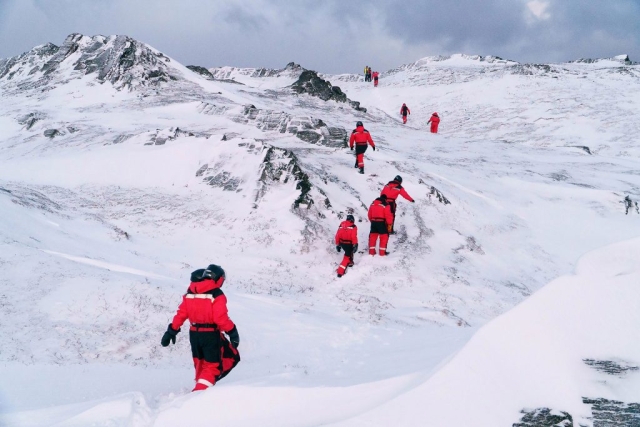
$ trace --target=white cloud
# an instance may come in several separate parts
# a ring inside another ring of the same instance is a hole
[[[551,16],[547,10],[549,6],[549,2],[545,1],[536,0],[532,0],[527,3],[527,7],[533,16],[540,20],[548,20]]]

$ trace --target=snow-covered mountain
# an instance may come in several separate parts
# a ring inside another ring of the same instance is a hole
[[[210,425],[213,402],[224,397],[229,410],[215,415],[220,425],[389,425],[388,414],[403,412],[402,425],[535,425],[569,414],[574,425],[595,425],[605,402],[628,404],[640,401],[640,389],[635,367],[640,365],[640,346],[625,339],[639,331],[634,311],[614,312],[618,300],[632,304],[637,270],[632,264],[588,254],[580,263],[577,282],[590,289],[582,302],[579,284],[565,290],[558,276],[570,274],[584,253],[637,253],[637,241],[618,243],[637,235],[639,217],[634,208],[625,216],[623,197],[640,198],[638,135],[640,91],[638,66],[627,59],[542,65],[520,64],[494,57],[463,56],[428,58],[384,72],[376,89],[356,75],[325,76],[292,63],[280,70],[187,67],[143,43],[124,36],[90,37],[73,34],[59,47],[49,44],[0,62],[0,213],[0,266],[1,375],[0,404],[7,425],[180,425]],[[230,315],[240,328],[242,363],[217,387],[195,396],[188,393],[192,376],[187,335],[179,334],[177,346],[164,350],[158,342],[186,287],[191,270],[216,262],[226,269]],[[417,204],[399,202],[398,233],[392,237],[388,259],[357,254],[355,267],[339,280],[334,274],[340,259],[331,240],[341,218],[350,212],[357,217],[363,249],[368,235],[367,209],[384,184],[399,173]],[[379,149],[366,154],[366,176],[357,174],[345,139],[357,120],[363,120]],[[441,134],[428,134],[424,123],[435,110],[442,116]],[[602,377],[592,368],[608,364],[623,367],[614,377]],[[572,393],[546,393],[546,387],[533,389],[535,367],[547,387]],[[412,109],[408,124],[403,126],[398,113],[403,101]],[[580,323],[594,313],[618,322]],[[555,387],[554,377],[561,377],[566,389]],[[627,325],[615,334],[610,330],[621,321]],[[459,388],[469,390],[463,399],[455,396]],[[606,336],[612,341],[603,349],[599,343]],[[566,306],[566,317],[556,312]]]

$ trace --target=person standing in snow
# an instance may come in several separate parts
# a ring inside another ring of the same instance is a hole
[[[166,348],[171,342],[175,344],[177,335],[186,319],[190,322],[189,336],[195,370],[195,387],[192,391],[204,390],[214,385],[218,380],[222,378],[241,360],[237,350],[240,340],[236,326],[228,316],[227,303],[226,297],[220,288],[225,281],[225,272],[220,266],[212,264],[205,269],[195,270],[191,275],[191,283],[171,323],[168,327],[161,340],[161,345]],[[228,342],[222,332],[226,333],[229,338]]]
[[[406,124],[407,122],[407,116],[411,114],[409,109],[406,104],[407,103],[403,103],[403,105],[401,108],[400,113],[402,116],[403,120],[403,124]]]
[[[371,80],[371,68],[367,65],[364,70],[365,78],[365,82],[370,82]]]
[[[401,196],[412,203],[415,203],[415,201],[406,191],[401,185],[403,180],[401,176],[397,175],[392,181],[385,185],[381,192],[381,197],[383,194],[386,198],[387,204],[389,205],[392,216],[392,220],[388,227],[388,232],[391,234],[395,234],[394,227],[397,206],[396,201],[399,196]]]
[[[438,128],[440,121],[440,119],[437,112],[434,112],[431,117],[427,123],[427,124],[431,123],[431,125],[430,129],[431,133],[436,133],[438,132]]]
[[[375,152],[376,147],[368,130],[365,129],[362,122],[358,121],[356,124],[356,129],[353,130],[349,142],[351,150],[354,150],[354,146],[355,144],[356,158],[355,168],[356,167],[360,169],[359,173],[364,174],[364,154],[370,144],[372,148]]]
[[[346,220],[341,223],[335,236],[336,249],[338,253],[342,250],[344,250],[344,257],[337,270],[337,277],[340,278],[345,274],[348,267],[354,267],[354,255],[358,248],[358,232],[357,227],[355,224],[355,219],[353,215],[347,215]]]
[[[387,248],[389,237],[388,227],[392,224],[392,214],[385,195],[381,195],[380,197],[374,200],[369,209],[368,214],[368,218],[371,222],[371,226],[369,238],[369,255],[376,255],[376,248],[378,237],[380,241],[379,248],[379,256],[387,256]]]
[[[379,72],[375,71],[372,75],[373,77],[374,87],[376,87],[378,86]]]

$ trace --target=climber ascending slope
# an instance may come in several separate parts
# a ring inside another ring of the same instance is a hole
[[[369,144],[375,152],[376,148],[369,132],[364,127],[362,122],[358,121],[356,125],[356,129],[353,130],[349,142],[351,150],[354,150],[354,146],[355,144],[356,158],[356,162],[355,167],[361,168],[360,169],[359,173],[364,174],[364,154],[366,151]]]
[[[376,71],[372,73],[373,80],[374,84],[374,87],[378,87],[379,73],[380,72]]]
[[[403,124],[406,124],[407,120],[407,116],[411,114],[409,109],[406,104],[407,103],[403,103],[403,105],[401,108],[400,113],[402,116],[403,120]]]
[[[344,250],[344,257],[337,270],[337,276],[341,277],[345,274],[348,267],[352,267],[354,264],[354,254],[358,249],[358,232],[357,227],[355,224],[355,219],[353,215],[347,215],[346,220],[341,223],[335,237],[336,248],[337,252]]]
[[[387,204],[389,205],[392,215],[392,219],[391,224],[389,224],[388,230],[390,234],[395,234],[394,228],[397,204],[396,203],[397,198],[400,196],[413,203],[415,203],[415,201],[406,191],[402,186],[402,176],[397,175],[394,179],[384,186],[380,194],[386,196]]]
[[[369,255],[376,255],[376,246],[378,238],[380,238],[379,255],[383,256],[387,255],[387,246],[389,238],[388,228],[392,223],[393,220],[390,208],[387,203],[385,195],[382,195],[371,204],[368,213],[368,217],[371,223],[371,226],[369,238]]]
[[[438,132],[438,128],[440,121],[440,119],[437,112],[434,112],[431,117],[427,123],[427,124],[431,123],[431,127],[430,129],[431,133],[436,133]]]

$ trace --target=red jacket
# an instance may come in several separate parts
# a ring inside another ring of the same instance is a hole
[[[372,75],[374,79],[378,79],[379,75],[379,72],[376,71],[375,73],[374,71]]]
[[[372,222],[377,222],[384,221],[388,225],[393,224],[393,216],[389,205],[385,204],[378,197],[371,205],[368,212],[368,219]]]
[[[374,143],[369,132],[363,126],[359,126],[353,130],[350,139],[349,143],[351,148],[354,148],[354,143],[358,145],[366,145],[367,143],[373,147],[375,147]]]
[[[431,117],[427,123],[432,123],[436,125],[438,125],[440,121],[440,120],[439,116],[434,114]]]
[[[335,241],[336,245],[340,245],[341,243],[350,244],[358,244],[357,227],[355,224],[350,221],[343,221],[340,225],[335,237]]]
[[[404,104],[401,108],[400,113],[402,115],[410,115],[410,109],[405,105]]]
[[[199,282],[192,282],[189,287],[187,294],[183,295],[183,300],[177,311],[170,326],[177,331],[187,319],[193,324],[215,324],[220,331],[227,332],[233,329],[235,325],[228,316],[227,303],[226,297],[220,289],[225,278],[222,278],[215,282],[211,279],[206,279]]]
[[[401,196],[412,203],[414,200],[405,190],[401,185],[401,184],[394,180],[395,181],[391,181],[382,189],[381,194],[386,196],[388,201],[389,200],[395,201],[399,196]]]

